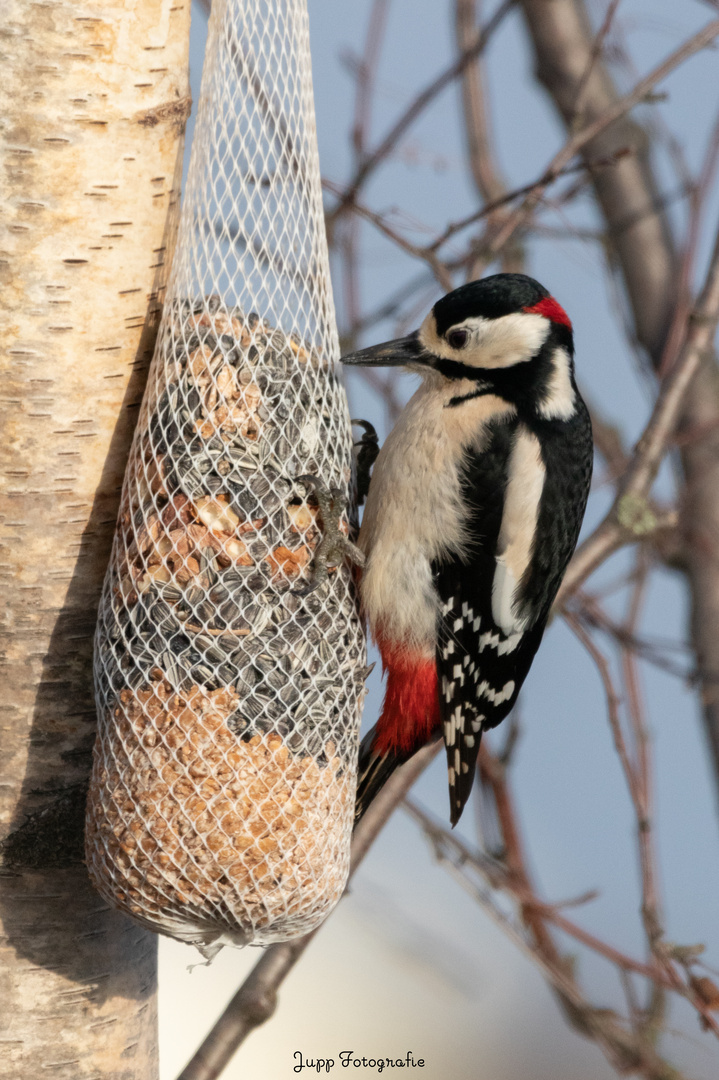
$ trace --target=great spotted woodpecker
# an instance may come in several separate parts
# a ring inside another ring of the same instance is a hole
[[[422,383],[401,414],[376,459],[358,542],[365,559],[361,580],[361,602],[387,674],[383,713],[361,744],[356,814],[358,819],[394,769],[431,740],[443,735],[448,763],[451,823],[457,823],[471,791],[482,732],[497,725],[512,709],[541,640],[550,609],[578,537],[588,495],[592,468],[592,434],[589,416],[574,379],[572,324],[561,306],[534,278],[504,272],[460,287],[436,303],[416,333],[343,357],[347,365],[399,365],[421,376]]]

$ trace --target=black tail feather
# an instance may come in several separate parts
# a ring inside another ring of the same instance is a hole
[[[397,767],[405,763],[413,755],[409,753],[397,753],[390,751],[383,754],[375,753],[373,747],[376,735],[376,725],[367,734],[363,739],[360,746],[358,768],[358,781],[355,808],[355,827],[361,819],[370,804]]]
[[[474,745],[469,749],[463,741],[459,747],[447,747],[447,754],[449,774],[450,821],[452,829],[458,823],[471,793],[476,776],[478,752],[482,734],[481,727],[474,737]],[[457,753],[461,758],[459,770],[457,770]],[[463,766],[467,768],[467,772],[463,772]]]

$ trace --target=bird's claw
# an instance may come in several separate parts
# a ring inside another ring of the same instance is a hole
[[[322,537],[315,551],[311,570],[312,578],[306,585],[294,590],[295,596],[304,597],[313,592],[329,578],[328,568],[337,566],[347,557],[356,565],[363,566],[365,561],[364,555],[356,546],[340,529],[339,524],[346,507],[346,501],[342,489],[338,487],[327,488],[318,477],[311,475],[302,475],[295,479],[314,491],[322,521]]]

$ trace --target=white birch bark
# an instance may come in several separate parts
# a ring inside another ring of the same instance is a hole
[[[0,595],[0,837],[5,838],[0,876],[0,1078],[28,1080],[43,1076],[80,1080],[151,1080],[156,1076],[155,939],[106,906],[92,890],[80,860],[83,799],[95,724],[91,674],[92,639],[98,596],[107,560],[126,456],[154,339],[175,229],[185,122],[189,110],[188,57],[190,0],[108,0],[102,3],[4,1],[0,31],[0,102],[2,239],[0,243]]]

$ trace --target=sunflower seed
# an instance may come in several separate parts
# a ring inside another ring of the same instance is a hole
[[[254,472],[258,466],[255,458],[252,454],[241,448],[231,445],[226,448],[226,455],[234,465],[239,469]]]
[[[268,608],[264,607],[257,616],[251,623],[253,632],[257,635],[261,635],[271,622],[271,613]]]
[[[321,640],[318,651],[321,659],[325,665],[333,665],[335,659],[334,652],[326,640]]]
[[[228,686],[234,684],[238,681],[238,674],[237,670],[232,664],[224,663],[218,669],[217,674],[220,684]]]
[[[186,591],[185,596],[186,601],[194,608],[204,599],[204,591],[195,586],[192,586]]]
[[[246,578],[246,587],[253,592],[258,592],[266,585],[266,579],[263,573],[257,572],[254,572]],[[255,565],[251,570],[257,571],[257,567]]]
[[[287,684],[286,676],[283,672],[279,671],[275,667],[275,669],[267,673],[265,677],[266,683],[274,690],[282,690]]]
[[[156,582],[156,587],[164,600],[173,603],[177,603],[182,597],[182,592],[176,585],[169,583],[160,583]]]
[[[196,617],[201,624],[206,624],[211,621],[215,613],[215,608],[213,604],[208,601],[203,601],[196,609]],[[202,636],[198,634],[198,639]]]
[[[284,705],[290,707],[298,701],[300,697],[300,693],[297,687],[290,683],[287,683],[280,692],[280,699]]]
[[[232,599],[228,599],[219,607],[219,616],[226,621],[227,625],[236,629],[245,628],[242,624],[242,606]]]
[[[246,583],[246,578],[255,568],[251,565],[249,566],[238,566],[232,567],[222,572],[222,580],[231,593],[238,589],[243,588]]]

